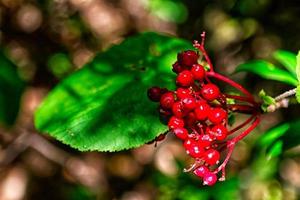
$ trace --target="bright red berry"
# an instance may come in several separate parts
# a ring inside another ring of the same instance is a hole
[[[183,107],[187,110],[192,110],[197,106],[195,98],[191,97],[187,97],[182,99]]]
[[[201,94],[203,97],[204,98],[209,101],[212,101],[218,98],[220,94],[220,90],[219,90],[218,86],[214,85],[216,84],[209,83],[205,85],[204,85],[201,90]]]
[[[195,80],[203,80],[203,79],[205,76],[205,70],[203,66],[199,64],[194,64],[191,69],[191,73],[192,73]]]
[[[181,72],[180,72],[177,77],[176,79],[176,83],[180,86],[186,87],[190,86],[194,83],[194,79],[192,73],[190,71],[186,70],[185,70]]]
[[[168,123],[168,127],[171,129],[179,128],[183,128],[184,126],[184,121],[181,119],[177,117],[173,116],[172,116],[169,121]]]
[[[178,137],[180,139],[184,140],[188,137],[188,133],[187,129],[183,128],[176,128],[174,129],[173,130],[173,131],[177,138]]]
[[[209,165],[213,165],[218,163],[220,158],[220,154],[217,150],[213,149],[211,149],[207,150],[204,154],[204,157],[203,158],[207,164],[208,163]]]
[[[188,139],[184,142],[184,146],[186,150],[186,152],[187,154],[194,158],[199,158],[203,156],[203,153],[206,151],[193,139]]]
[[[218,140],[224,140],[227,136],[227,130],[225,126],[221,124],[218,124],[214,126],[211,129],[210,134]]]
[[[190,67],[194,64],[196,64],[199,56],[198,55],[195,51],[189,50],[182,52],[178,54],[177,58],[179,63],[184,66]]]
[[[205,177],[203,176],[210,172],[208,168],[205,166],[202,166],[198,167],[198,168],[194,170],[194,174],[199,177]]]
[[[215,184],[217,180],[217,178],[216,174],[215,174],[211,172],[207,172],[203,177],[203,184],[206,185],[211,186]]]
[[[212,141],[213,141],[213,138],[208,134],[202,134],[199,136],[198,143],[201,147],[205,148],[210,146]]]
[[[198,104],[194,111],[196,115],[196,118],[199,120],[205,120],[208,116],[210,109],[210,107],[206,102],[202,101],[197,103]]]
[[[161,107],[167,109],[171,109],[175,101],[175,100],[174,96],[172,92],[168,92],[164,94],[163,94],[160,99],[160,103]]]
[[[227,118],[227,113],[224,109],[220,108],[212,108],[209,113],[208,115],[208,119],[214,124],[218,124],[220,123]]]
[[[183,88],[179,87],[176,91],[176,95],[178,99],[183,99],[188,97],[192,97],[190,89],[186,88]]]
[[[185,113],[184,112],[183,106],[181,102],[175,102],[172,107],[172,111],[174,115],[175,116],[179,118],[182,118],[183,117]]]
[[[175,62],[172,66],[172,71],[178,74],[179,73],[183,71],[184,70],[186,69],[177,62]]]

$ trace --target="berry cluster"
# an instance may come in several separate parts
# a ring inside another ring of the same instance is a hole
[[[225,180],[225,167],[233,150],[235,143],[244,137],[255,128],[259,121],[259,104],[255,102],[251,94],[241,86],[233,81],[213,71],[213,67],[204,48],[204,34],[203,32],[201,45],[195,40],[194,45],[200,52],[209,66],[207,71],[204,66],[198,63],[200,53],[192,50],[185,51],[178,54],[177,60],[173,65],[172,71],[177,74],[176,83],[177,87],[175,91],[170,91],[165,88],[153,87],[148,90],[148,95],[149,99],[155,102],[159,102],[159,112],[162,122],[166,122],[169,128],[168,132],[172,132],[176,137],[183,141],[183,145],[188,155],[195,159],[194,163],[190,168],[184,171],[192,171],[197,176],[203,179],[203,184],[208,185],[214,185],[218,179],[218,173],[223,172],[219,180]],[[250,118],[233,129],[229,130],[228,125],[228,114],[235,112],[251,114]],[[224,82],[232,86],[244,94],[246,96],[232,95],[222,93],[217,85],[212,82],[213,78]],[[239,135],[231,139],[227,139],[229,135],[243,128],[252,121],[251,126]],[[227,150],[227,155],[220,166],[221,152]],[[228,104],[228,99],[241,102],[241,103]],[[164,139],[164,133],[155,139],[158,141]]]

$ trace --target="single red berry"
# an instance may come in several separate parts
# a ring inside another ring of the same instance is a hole
[[[227,130],[225,126],[221,124],[218,124],[214,126],[211,129],[210,134],[218,140],[224,140],[227,136]]]
[[[182,100],[182,101],[184,109],[188,110],[192,110],[197,106],[195,98],[191,97],[187,97],[183,99]]]
[[[189,50],[182,52],[178,54],[177,58],[179,63],[184,66],[190,67],[194,64],[196,64],[199,56],[198,55],[195,51]]]
[[[204,120],[208,117],[210,109],[210,107],[206,102],[202,101],[197,103],[198,104],[194,111],[196,115],[196,118],[199,120]]]
[[[179,87],[176,91],[176,95],[178,99],[183,99],[188,97],[192,97],[190,89],[186,88],[183,88]]]
[[[163,94],[160,99],[160,104],[162,108],[167,109],[171,109],[175,101],[175,100],[174,96],[172,92],[168,92],[164,94]]]
[[[184,70],[186,69],[177,62],[179,61],[175,62],[172,66],[172,71],[178,74],[179,73],[183,71]]]
[[[198,143],[201,147],[205,148],[210,146],[212,141],[213,141],[213,138],[208,134],[202,134],[199,136]]]
[[[199,177],[205,177],[203,176],[210,172],[208,168],[205,166],[202,166],[198,167],[198,168],[194,170],[194,174]]]
[[[160,101],[161,95],[161,88],[157,87],[152,87],[148,89],[147,93],[148,97],[151,101],[158,102]]]
[[[182,140],[183,140],[187,139],[188,135],[188,133],[187,129],[183,128],[177,128],[173,129],[173,131],[176,136],[177,137]]]
[[[183,128],[184,126],[184,121],[181,119],[177,117],[173,116],[172,116],[169,121],[168,123],[168,127],[171,129],[179,128]]]
[[[210,165],[213,165],[218,163],[220,158],[220,154],[217,150],[213,149],[211,149],[207,150],[204,154],[204,158],[202,159],[206,160],[204,161]]]
[[[205,76],[205,70],[203,66],[199,64],[194,64],[191,69],[191,73],[192,73],[195,80],[203,80]]]
[[[208,119],[214,124],[218,124],[222,122],[224,119],[225,121],[227,117],[227,113],[224,109],[220,108],[216,107],[218,108],[212,108],[209,113],[208,115]]]
[[[200,146],[199,145],[194,139],[187,139],[186,141],[185,139],[184,146],[185,150],[186,148],[186,153],[192,157],[194,158],[198,158],[202,157],[204,152],[205,152],[203,148]]]
[[[176,79],[176,83],[180,86],[186,87],[190,86],[194,83],[194,79],[192,73],[190,71],[186,70],[185,70],[181,72],[180,72],[177,77]]]
[[[174,115],[175,116],[179,118],[182,118],[184,115],[185,114],[182,103],[180,102],[175,102],[172,107],[172,111]]]
[[[201,93],[202,97],[209,101],[212,101],[218,98],[220,94],[220,90],[219,90],[218,86],[214,85],[216,84],[209,83],[205,85],[204,85],[201,90]]]
[[[203,184],[206,185],[210,186],[214,185],[217,181],[217,177],[216,174],[215,174],[211,172],[207,172],[203,177]]]
[[[195,125],[196,121],[197,121],[196,116],[194,112],[189,112],[185,118],[185,121],[188,127],[191,127]]]

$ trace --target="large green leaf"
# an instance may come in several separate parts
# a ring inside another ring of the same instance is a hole
[[[282,50],[278,50],[273,53],[273,57],[279,62],[292,74],[296,77],[296,55],[293,53],[288,51]]]
[[[80,150],[117,151],[136,147],[154,139],[159,134],[167,128],[159,122],[159,118],[157,114],[156,104],[149,101],[146,94],[147,89],[154,85],[158,85],[162,87],[174,87],[174,79],[175,75],[171,72],[171,65],[176,59],[176,53],[179,51],[192,48],[189,42],[153,33],[144,33],[126,40],[121,44],[113,47],[99,55],[82,69],[69,76],[53,89],[35,113],[35,125],[40,131],[48,133],[62,142]]]
[[[24,84],[23,82],[18,75],[16,68],[4,55],[1,51],[0,53],[0,121],[5,124],[8,125],[12,125],[14,122],[18,113],[19,109],[19,104],[21,96],[22,93],[24,88]]]
[[[296,58],[297,60],[296,69],[296,73],[298,81],[300,81],[300,51],[299,51]]]
[[[236,68],[235,72],[243,72],[241,71],[247,72],[251,72],[256,74],[266,79],[279,81],[285,83],[296,86],[298,82],[294,76],[288,72],[278,68],[272,64],[268,62],[261,60],[254,60],[256,61],[251,61],[240,65]]]

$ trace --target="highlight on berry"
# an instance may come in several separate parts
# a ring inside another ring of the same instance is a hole
[[[183,172],[192,172],[203,181],[204,185],[212,186],[218,181],[225,181],[225,169],[236,144],[238,142],[246,136],[259,124],[261,111],[259,103],[255,101],[253,96],[244,87],[230,79],[216,72],[204,47],[205,35],[203,31],[201,43],[194,41],[195,50],[189,50],[178,53],[177,58],[172,67],[172,71],[177,74],[175,82],[176,86],[176,90],[172,91],[158,86],[150,87],[147,94],[150,100],[158,103],[158,113],[162,123],[168,125],[168,131],[157,137],[153,142],[162,141],[165,137],[166,133],[172,133],[181,141],[186,152],[195,162]],[[243,122],[239,124],[230,126],[228,120],[229,115],[239,114],[238,113],[246,114],[250,116]],[[219,85],[226,84],[234,88],[240,95],[232,95],[221,90]]]

